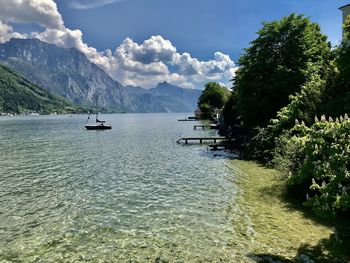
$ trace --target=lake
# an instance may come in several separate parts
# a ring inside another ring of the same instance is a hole
[[[250,262],[257,261],[252,252],[290,253],[292,258],[299,246],[298,240],[303,237],[305,242],[312,242],[330,235],[331,230],[308,221],[299,211],[293,211],[277,200],[272,204],[263,198],[257,198],[251,190],[259,184],[267,184],[267,180],[259,183],[251,181],[247,175],[253,171],[254,175],[267,173],[255,164],[233,160],[227,153],[211,153],[205,145],[180,145],[175,142],[179,136],[215,135],[215,131],[193,131],[194,122],[180,122],[176,120],[189,115],[179,114],[112,114],[101,117],[113,125],[112,130],[98,131],[86,131],[84,127],[86,115],[0,117],[0,261],[9,262]],[[295,233],[294,227],[305,226],[300,231],[300,235],[290,241],[289,234]],[[274,239],[268,236],[275,230]],[[270,217],[275,218],[272,228]]]

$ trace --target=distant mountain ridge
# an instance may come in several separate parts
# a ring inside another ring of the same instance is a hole
[[[148,89],[144,89],[140,87],[127,86],[127,89],[130,94],[133,94],[143,101],[145,107],[151,104],[154,109],[158,109],[159,112],[190,112],[194,110],[197,106],[197,102],[201,92],[200,90],[190,89],[184,89],[170,84],[165,82],[159,84],[154,88]]]
[[[125,87],[113,79],[104,71],[96,65],[92,63],[79,51],[73,48],[61,48],[54,45],[45,43],[37,39],[12,39],[9,41],[0,45],[0,63],[7,65],[24,75],[27,79],[51,92],[58,94],[79,105],[90,105],[94,104],[97,96],[99,106],[112,111],[143,112],[186,112],[193,111],[196,107],[197,101],[200,94],[200,90],[190,90],[184,89],[165,83],[161,83],[157,87],[148,90],[140,87]]]

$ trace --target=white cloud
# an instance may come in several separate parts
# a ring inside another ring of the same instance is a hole
[[[197,58],[193,58],[189,53],[179,53],[176,48],[170,41],[165,39],[161,36],[152,36],[140,44],[127,37],[114,51],[108,50],[100,52],[84,43],[82,32],[78,29],[72,30],[65,27],[61,14],[58,12],[56,4],[53,0],[12,0],[10,3],[4,0],[0,0],[0,42],[6,41],[13,37],[26,37],[25,35],[13,32],[12,28],[9,23],[14,22],[24,22],[36,23],[45,28],[42,32],[33,32],[30,37],[35,37],[45,42],[68,48],[75,48],[85,54],[89,60],[101,67],[115,79],[125,85],[131,85],[147,87],[154,87],[157,83],[165,81],[187,88],[202,87],[205,82],[212,81],[228,82],[234,76],[236,68],[234,63],[229,56],[220,52],[215,53],[213,59],[206,61],[201,61]],[[98,2],[101,4],[113,2],[111,0]],[[98,1],[91,1],[90,4],[92,5]]]
[[[169,40],[165,40],[162,36],[153,36],[149,39],[144,41],[143,44],[139,45],[135,43],[129,38],[125,39],[122,45],[125,50],[130,54],[131,54],[133,59],[140,62],[145,64],[159,61],[168,62],[172,62],[174,58],[176,52],[176,48],[173,46]]]
[[[0,19],[0,43],[6,42],[12,38],[25,38],[28,37],[24,34],[21,34],[13,31],[12,27],[10,25],[3,23]]]
[[[0,0],[0,20],[7,22],[16,22],[31,23],[29,22],[37,23],[42,26],[49,29],[56,28],[64,28],[64,23],[61,14],[58,12],[56,3],[52,0]]]
[[[122,1],[120,0],[74,0],[69,3],[69,5],[70,7],[76,9],[82,9],[80,10],[90,9],[103,6],[117,2]]]
[[[205,61],[200,61],[196,58],[192,58],[189,53],[178,53],[176,49],[171,42],[158,35],[145,40],[142,44],[135,43],[132,39],[128,38],[117,48],[113,54],[109,53],[109,60],[106,66],[102,65],[107,72],[123,83],[129,85],[139,85],[147,87],[151,87],[162,81],[165,81],[188,88],[192,88],[199,86],[208,81],[227,81],[233,77],[235,73],[235,65],[229,56],[219,52],[215,52],[213,60]]]

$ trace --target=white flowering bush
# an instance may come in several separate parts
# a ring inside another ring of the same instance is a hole
[[[290,186],[299,187],[305,192],[306,200],[305,204],[311,207],[319,215],[323,217],[333,217],[340,211],[350,211],[350,120],[347,114],[338,118],[334,119],[323,116],[319,119],[315,118],[315,122],[310,128],[298,122],[292,130],[297,134],[290,138],[288,142],[285,142],[285,151],[286,155],[281,157],[288,160],[285,170],[288,174],[288,182]]]

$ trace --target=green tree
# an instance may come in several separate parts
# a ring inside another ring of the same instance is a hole
[[[321,113],[331,116],[335,116],[350,112],[350,49],[350,18],[349,16],[345,23],[344,28],[344,38],[339,48],[335,50],[336,55],[335,64],[337,68],[337,72],[331,76],[330,80],[324,93],[324,100],[320,108]]]
[[[222,86],[218,83],[214,82],[210,82],[205,85],[205,88],[199,98],[198,102],[198,106],[199,108],[205,116],[203,117],[210,117],[210,116],[214,109],[219,109],[223,108],[228,99],[230,95],[230,91],[225,87]]]
[[[236,82],[235,77],[231,79],[232,83],[231,94],[229,98],[225,104],[223,110],[224,122],[227,127],[240,126],[239,113],[238,114],[237,103],[237,97]]]
[[[239,116],[237,108],[237,100],[236,91],[234,90],[229,98],[225,104],[223,109],[223,113],[225,124],[226,126],[230,127],[241,124],[240,123],[239,120]]]
[[[341,45],[340,50],[339,54],[338,52],[337,62],[339,69],[340,75],[342,79],[342,80],[345,84],[349,85],[350,81],[350,30],[350,17],[349,15],[344,25],[344,38]]]
[[[319,111],[319,108],[322,103],[323,94],[326,87],[326,81],[322,80],[319,75],[310,73],[309,80],[302,88],[300,92],[297,92],[294,96],[290,96],[290,103],[285,107],[278,111],[276,119],[272,119],[269,124],[265,127],[257,129],[258,132],[256,134],[249,143],[249,150],[252,155],[259,160],[266,163],[272,160],[275,154],[281,151],[280,144],[284,150],[283,146],[286,140],[291,137],[291,129],[294,127],[296,120],[300,120],[300,122],[304,122],[309,125],[313,123],[315,114]]]
[[[311,23],[309,19],[301,15],[292,14],[279,21],[264,24],[263,28],[258,33],[258,38],[251,43],[251,48],[245,49],[245,53],[239,60],[240,67],[237,72],[236,81],[237,95],[236,93],[237,107],[238,111],[241,116],[245,126],[249,128],[267,125],[270,119],[275,118],[278,110],[287,105],[289,100],[289,96],[301,90],[301,87],[307,82],[311,71],[323,77],[328,66],[331,55],[331,47],[325,35],[321,34],[319,25],[315,23]]]

